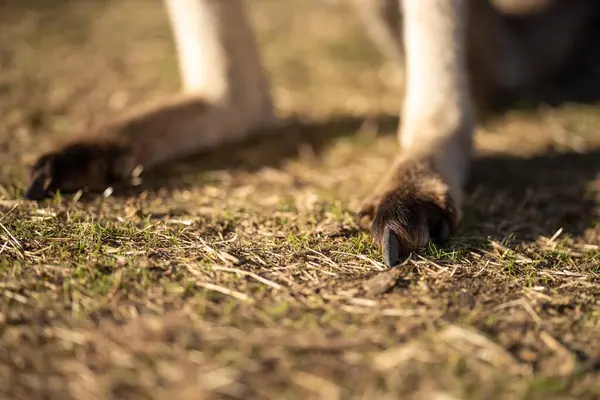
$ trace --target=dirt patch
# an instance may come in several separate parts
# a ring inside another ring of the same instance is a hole
[[[282,116],[301,116],[279,139],[264,139],[179,162],[149,176],[140,189],[105,198],[62,197],[39,205],[16,201],[27,183],[27,163],[54,141],[100,124],[126,107],[177,90],[177,67],[165,17],[158,1],[27,1],[0,1],[0,153],[0,337],[0,395],[6,399],[319,398],[480,398],[499,399],[598,398],[600,394],[600,179],[600,113],[597,105],[575,104],[512,111],[482,125],[463,223],[448,247],[415,254],[394,271],[386,270],[370,238],[356,227],[353,214],[361,198],[370,191],[394,154],[399,94],[390,85],[389,69],[368,43],[356,18],[342,4],[257,1],[253,9]]]

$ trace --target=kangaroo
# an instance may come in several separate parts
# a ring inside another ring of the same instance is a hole
[[[405,90],[398,133],[399,151],[371,197],[366,199],[358,215],[359,225],[370,230],[388,265],[392,266],[403,256],[426,245],[429,240],[444,241],[453,233],[461,219],[463,185],[468,176],[474,134],[477,121],[475,110],[476,94],[484,93],[492,97],[497,93],[523,90],[557,70],[599,7],[594,0],[547,0],[543,11],[530,18],[503,13],[487,0],[351,0],[362,16],[372,37],[386,55],[404,68]],[[176,46],[183,86],[181,93],[159,104],[132,110],[98,130],[81,136],[49,153],[41,155],[33,166],[30,186],[24,195],[26,199],[41,200],[58,190],[65,192],[80,190],[101,191],[115,182],[127,180],[140,167],[148,169],[161,163],[225,143],[243,140],[263,130],[277,127],[267,73],[262,64],[258,47],[246,13],[246,2],[242,0],[164,0]]]

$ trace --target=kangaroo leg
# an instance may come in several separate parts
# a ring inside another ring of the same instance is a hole
[[[135,109],[95,131],[78,137],[39,158],[33,167],[32,182],[24,197],[32,199],[41,199],[58,190],[68,192],[83,189],[94,191],[102,190],[117,181],[127,179],[138,166],[149,168],[163,162],[199,151],[225,142],[239,140],[274,121],[268,81],[260,59],[255,39],[247,18],[244,0],[165,0],[176,44],[183,86],[181,94],[158,104]]]
[[[388,265],[394,265],[399,257],[425,246],[430,239],[445,239],[455,228],[461,216],[462,188],[468,172],[475,120],[468,82],[465,50],[466,40],[467,0],[403,0],[402,5],[404,20],[404,43],[406,63],[406,96],[401,114],[401,126],[399,130],[400,147],[397,156],[372,196],[366,200],[359,215],[362,226],[370,226],[373,237],[381,247]]]

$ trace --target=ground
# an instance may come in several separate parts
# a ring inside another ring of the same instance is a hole
[[[203,154],[147,174],[139,188],[103,197],[63,196],[40,204],[18,201],[28,182],[28,168],[35,156],[58,141],[103,123],[131,105],[168,95],[179,88],[176,61],[166,19],[158,1],[0,0],[0,74],[0,397],[8,399],[99,399],[298,398],[551,399],[600,398],[600,107],[589,103],[593,85],[581,72],[571,83],[580,95],[562,103],[548,91],[551,106],[527,103],[482,121],[477,137],[477,151],[461,229],[445,248],[432,247],[388,271],[368,235],[358,229],[353,218],[361,199],[370,191],[394,155],[396,117],[401,98],[398,78],[368,43],[354,15],[339,2],[253,1],[253,14],[272,77],[280,115],[295,120],[277,138],[255,140],[237,147]]]

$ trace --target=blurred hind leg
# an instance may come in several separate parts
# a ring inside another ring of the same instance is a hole
[[[268,81],[260,59],[256,42],[247,17],[244,0],[165,0],[177,48],[184,93],[160,103],[135,109],[95,131],[78,137],[54,150],[39,157],[33,168],[32,182],[25,196],[32,199],[41,199],[59,190],[69,192],[81,189],[100,191],[118,181],[126,180],[139,165],[146,169],[161,163],[224,143],[243,139],[259,129],[273,124],[274,119]]]

